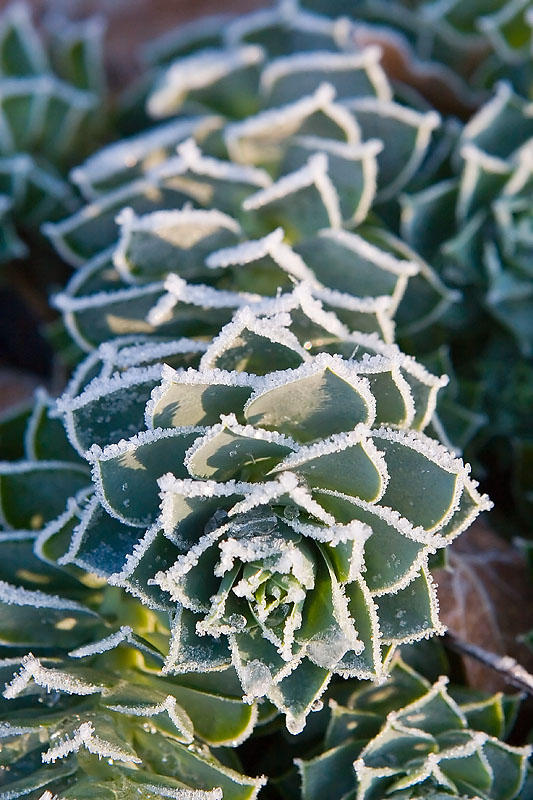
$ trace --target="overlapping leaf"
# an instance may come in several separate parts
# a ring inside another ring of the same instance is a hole
[[[433,685],[397,658],[387,688],[363,687],[354,690],[344,706],[331,701],[331,715],[324,743],[325,750],[318,756],[298,763],[302,784],[302,795],[305,800],[320,798],[326,790],[333,800],[350,797],[359,800],[386,796],[404,798],[486,797],[492,800],[511,800],[521,795],[530,748],[509,746],[500,739],[506,735],[513,716],[513,701],[501,695],[474,697],[448,687],[448,679],[443,676]]]
[[[95,379],[83,390],[82,369],[60,405],[77,448],[86,426],[84,414],[93,421],[92,436],[102,444],[109,428],[114,443],[92,447],[86,456],[92,464],[97,501],[88,506],[75,532],[67,560],[85,564],[92,548],[92,567],[154,607],[176,610],[166,671],[209,670],[233,663],[248,699],[265,696],[286,713],[290,730],[301,730],[307,713],[333,673],[377,678],[384,673],[390,648],[440,631],[436,600],[427,566],[429,555],[448,544],[487,504],[461,462],[421,432],[432,417],[439,382],[392,347],[362,334],[347,336],[351,360],[326,353],[312,355],[291,332],[292,313],[261,317],[244,308],[203,353],[197,368],[135,368]],[[145,428],[126,439],[130,417],[120,398],[132,396],[132,422],[138,420],[141,402],[161,373],[163,378],[146,405]],[[114,553],[98,556],[98,538],[105,529],[116,530]],[[114,428],[107,408],[118,409],[121,426]],[[113,360],[124,363],[125,350],[114,349]],[[145,350],[145,358],[157,356],[157,347]],[[269,363],[287,367],[270,372]],[[74,397],[75,382],[82,391]]]
[[[64,178],[64,171],[87,152],[86,138],[88,130],[96,130],[94,113],[101,99],[103,82],[100,48],[103,33],[101,24],[95,19],[82,24],[68,26],[64,20],[55,21],[63,33],[46,50],[44,41],[32,24],[29,10],[22,2],[5,9],[0,21],[0,192],[3,196],[2,207],[4,217],[1,260],[5,261],[27,255],[27,247],[13,230],[36,230],[43,221],[61,218],[75,209],[79,202],[75,191]]]

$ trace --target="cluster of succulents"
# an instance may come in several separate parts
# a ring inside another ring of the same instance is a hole
[[[299,761],[303,800],[325,794],[347,800],[449,796],[511,800],[520,796],[530,749],[505,745],[509,700],[452,698],[442,677],[432,686],[400,661],[398,649],[444,631],[431,572],[452,542],[491,504],[456,451],[482,422],[479,413],[461,407],[464,360],[456,362],[460,388],[401,350],[396,341],[426,354],[441,345],[443,331],[461,330],[489,313],[528,350],[530,338],[528,267],[529,107],[504,85],[464,128],[431,110],[421,94],[386,72],[376,42],[388,34],[435,65],[452,41],[479,45],[486,83],[503,36],[522,58],[503,11],[494,8],[480,25],[460,13],[459,4],[309,3],[282,2],[277,6],[230,20],[213,17],[147,47],[148,73],[128,99],[122,122],[132,135],[95,153],[70,173],[86,204],[64,219],[49,218],[42,230],[75,273],[53,303],[61,313],[75,368],[60,398],[39,394],[32,408],[0,421],[0,604],[3,692],[0,800],[68,798],[215,800],[255,798],[266,779],[248,777],[237,747],[257,730],[286,726],[295,739],[330,691],[334,710],[321,748]],[[512,115],[513,131],[500,148],[502,107]],[[453,92],[467,91],[441,69]],[[17,28],[17,37],[28,45],[29,30]]]
[[[3,12],[0,21],[0,87],[1,107],[0,142],[0,261],[5,262],[26,256],[29,252],[24,239],[24,231],[36,232],[43,221],[62,218],[79,206],[78,194],[65,177],[66,171],[87,152],[88,130],[97,131],[97,110],[102,103],[103,69],[101,51],[103,28],[98,19],[76,24],[62,19],[53,20],[49,46],[33,24],[28,6],[22,3],[14,3]]]
[[[304,800],[317,800],[325,795],[335,800],[346,798],[357,800],[388,797],[409,800],[420,797],[441,800],[452,795],[468,798],[485,797],[495,800],[516,796],[523,785],[527,754],[526,749],[507,745],[500,740],[512,723],[516,708],[511,698],[496,695],[483,697],[448,686],[448,681],[443,675],[433,685],[399,658],[394,663],[387,688],[364,685],[355,689],[342,704],[331,699],[331,714],[320,755],[298,762]]]

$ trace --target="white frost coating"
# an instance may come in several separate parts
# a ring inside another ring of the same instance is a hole
[[[120,171],[131,169],[139,165],[144,159],[148,159],[156,153],[159,159],[164,151],[177,145],[179,141],[194,135],[199,128],[213,121],[217,117],[198,117],[194,118],[173,120],[169,123],[159,125],[144,132],[108,145],[90,157],[81,165],[71,170],[70,178],[81,190],[87,199],[92,199],[99,193],[98,182],[108,179]]]
[[[263,140],[268,142],[281,141],[296,133],[307,118],[320,111],[330,118],[341,128],[347,142],[355,144],[360,141],[360,132],[353,116],[341,106],[333,103],[336,91],[331,84],[321,83],[313,94],[277,108],[266,110],[239,122],[229,123],[224,130],[225,143],[231,158],[238,162],[247,163],[249,159],[243,146],[246,140],[257,140],[257,146]]]
[[[125,714],[136,716],[143,716],[151,717],[166,712],[178,730],[187,736],[186,742],[192,742],[194,737],[191,733],[184,731],[184,719],[177,713],[178,705],[176,698],[171,695],[168,695],[161,703],[157,704],[138,706],[131,706],[106,704],[109,709]]]
[[[54,594],[46,594],[37,590],[24,589],[20,586],[15,586],[5,581],[0,581],[0,602],[10,606],[31,606],[34,608],[53,608],[59,611],[77,611],[90,616],[98,618],[98,614],[80,603]]]
[[[246,265],[269,255],[282,269],[300,280],[308,280],[312,281],[314,277],[312,272],[305,264],[302,258],[287,245],[283,243],[284,233],[283,228],[279,227],[261,239],[246,241],[232,247],[223,248],[213,252],[206,258],[206,265],[211,269],[222,268],[237,265]]]
[[[80,464],[70,461],[48,460],[35,461],[25,460],[14,462],[0,461],[0,475],[18,474],[22,474],[33,471],[42,471],[59,469],[63,469],[80,473],[87,474],[87,469],[85,465]]]
[[[504,81],[498,81],[492,98],[482,106],[478,112],[470,119],[463,129],[461,137],[462,141],[470,141],[475,139],[487,129],[491,127],[494,121],[498,119],[503,111],[508,101],[512,98],[513,94],[512,88],[510,84]]]
[[[259,187],[267,187],[273,182],[265,170],[251,166],[245,166],[203,155],[195,141],[191,138],[179,145],[177,149],[177,157],[169,159],[160,166],[150,171],[149,176],[156,180],[160,180],[189,172],[217,180],[248,184]]]
[[[154,360],[160,361],[166,357],[183,353],[204,353],[207,347],[207,343],[191,339],[184,337],[165,342],[140,344],[124,347],[118,350],[114,358],[114,365],[120,368],[126,368],[139,365],[141,363]],[[162,367],[167,366],[163,363]]]
[[[296,504],[327,526],[335,525],[335,519],[313,500],[306,487],[299,485],[297,476],[287,471],[283,473],[274,481],[269,481],[251,485],[251,489],[246,495],[244,500],[238,503],[228,512],[228,516],[244,513],[258,506],[270,503],[272,500],[286,496]],[[286,524],[292,524],[288,519]]]
[[[308,160],[307,164],[292,173],[283,176],[277,181],[268,187],[249,196],[243,201],[243,210],[256,210],[263,206],[280,199],[309,186],[314,184],[317,172],[327,172],[328,164],[327,156],[321,153],[317,153]]]
[[[158,405],[162,400],[169,389],[175,384],[184,385],[226,386],[247,387],[257,387],[261,382],[260,378],[247,373],[214,369],[208,369],[196,370],[192,368],[176,370],[164,363],[161,370],[161,383],[153,389],[145,409],[145,422],[147,428],[152,429],[154,416]]]
[[[446,690],[449,680],[448,676],[441,675],[433,685],[431,686],[426,694],[395,712],[391,712],[387,717],[388,721],[396,721],[399,717],[404,719],[408,722],[417,722],[416,718],[410,719],[411,715],[421,710],[439,695],[444,702],[448,705],[452,713],[458,717],[462,728],[468,728],[468,721],[464,713],[456,701],[450,696]]]
[[[262,319],[248,305],[233,315],[232,321],[225,325],[217,336],[213,339],[201,360],[199,367],[200,371],[212,369],[218,358],[226,351],[230,349],[232,345],[245,330],[264,338],[271,342],[279,344],[297,353],[304,362],[310,359],[309,353],[301,346],[297,338],[287,327],[291,321],[288,315],[282,314]]]
[[[268,667],[257,659],[250,660],[241,658],[238,644],[234,635],[231,632],[228,636],[232,657],[232,662],[244,692],[242,699],[243,703],[252,704],[260,697],[269,696],[269,691],[295,670],[301,662],[303,655],[303,648],[273,674]]]
[[[422,566],[420,573],[424,578],[427,584],[430,609],[430,617],[429,626],[413,634],[393,639],[394,638],[383,637],[383,642],[387,644],[399,645],[404,644],[408,644],[435,636],[442,636],[446,632],[447,628],[439,619],[439,602],[436,585],[431,574],[426,566]]]
[[[122,209],[116,217],[116,223],[128,232],[134,231],[156,232],[161,228],[165,228],[174,225],[192,225],[196,224],[210,228],[215,226],[229,230],[237,235],[241,234],[241,228],[238,222],[228,215],[216,209],[196,209],[185,206],[181,209],[157,211],[139,216],[129,207]]]
[[[72,276],[68,282],[64,292],[70,296],[76,296],[84,287],[88,279],[92,278],[95,274],[102,270],[105,266],[111,263],[114,245],[107,248],[83,263]]]
[[[167,473],[158,479],[158,485],[161,491],[161,496],[170,493],[174,493],[190,497],[200,497],[205,498],[230,496],[234,494],[244,494],[254,488],[255,484],[246,482],[234,481],[218,482],[211,480],[196,480],[191,478],[183,479],[178,479],[171,473]]]
[[[368,502],[356,497],[347,496],[342,493],[327,489],[320,489],[319,493],[334,497],[338,497],[359,507],[381,519],[405,537],[414,541],[429,546],[432,550],[442,546],[446,546],[448,542],[437,534],[427,531],[421,526],[413,526],[411,522],[402,516],[394,509]]]
[[[420,266],[414,261],[400,259],[388,252],[372,244],[356,233],[344,230],[336,230],[324,229],[319,232],[319,236],[334,241],[384,270],[398,276],[414,276],[420,272]]]
[[[375,669],[365,670],[356,670],[342,669],[338,672],[345,677],[355,677],[361,680],[371,680],[378,684],[382,682],[386,678],[387,672],[384,666],[382,654],[383,642],[382,640],[377,607],[362,575],[360,575],[358,581],[369,617],[371,630],[370,642],[370,646],[372,653],[372,662]]]
[[[239,308],[246,304],[259,302],[263,299],[262,296],[253,293],[235,292],[218,290],[206,285],[198,284],[188,284],[172,272],[167,278],[165,282],[165,287],[167,291],[173,294],[175,298],[187,303],[207,308]]]
[[[287,525],[296,532],[306,537],[322,543],[330,544],[334,546],[351,541],[356,541],[362,548],[367,539],[372,535],[372,530],[370,526],[358,520],[354,520],[346,524],[337,523],[333,516],[331,521],[326,527],[303,523],[298,520],[285,520]],[[359,574],[363,568],[362,558],[363,556],[361,548]]]
[[[95,571],[94,566],[86,564],[77,557],[87,527],[95,510],[99,505],[99,498],[95,495],[88,499],[83,509],[72,509],[73,513],[77,513],[80,519],[79,524],[74,528],[67,552],[59,558],[57,563],[62,566],[73,563],[89,571]],[[106,573],[102,573],[101,576],[105,577]]]
[[[122,373],[115,373],[110,377],[101,379],[97,377],[92,381],[82,393],[75,397],[61,397],[56,400],[57,411],[64,414],[78,410],[111,394],[118,391],[123,391],[137,385],[160,380],[162,369],[162,363],[145,367],[133,367]]]
[[[429,572],[429,555],[436,552],[435,547],[426,547],[420,551],[410,566],[403,575],[395,581],[380,589],[372,591],[372,597],[377,598],[387,595],[393,595],[406,588],[423,572]],[[446,543],[441,546],[446,546]]]
[[[124,585],[124,581],[131,576],[138,566],[142,558],[155,540],[161,529],[161,522],[159,518],[151,527],[149,527],[143,537],[134,545],[132,553],[128,554],[121,571],[114,573],[108,577],[107,582],[111,585],[123,587],[132,594],[142,599],[145,605],[152,609],[160,608],[154,604],[152,600],[146,598],[142,595],[133,591],[132,587],[128,585]],[[136,646],[139,646],[136,641]]]
[[[159,524],[166,536],[173,541],[175,541],[174,531],[175,525],[173,514],[174,496],[207,498],[218,497],[227,497],[235,494],[245,496],[255,488],[253,484],[235,481],[220,483],[210,480],[205,481],[190,479],[176,479],[172,474],[168,473],[158,480],[161,502]]]
[[[59,691],[68,694],[83,696],[102,692],[105,687],[87,682],[70,673],[59,670],[43,667],[39,660],[30,653],[22,658],[20,672],[15,675],[11,682],[7,683],[3,695],[7,699],[13,699],[26,689],[32,680],[39,686],[49,691]]]
[[[179,584],[181,578],[190,572],[198,563],[199,558],[205,552],[230,530],[230,526],[227,524],[209,533],[202,535],[186,554],[180,555],[172,567],[165,571],[158,571],[154,577],[153,583],[160,586],[162,589],[170,594],[172,599],[179,602],[187,608],[191,608],[196,611],[205,611],[209,609],[193,607],[190,603],[184,603]]]
[[[64,292],[56,294],[52,299],[52,305],[62,312],[69,312],[84,310],[90,308],[95,308],[104,307],[108,305],[133,299],[158,292],[163,290],[164,284],[162,280],[139,287],[129,288],[112,291],[101,291],[90,295],[78,297],[71,297]]]
[[[207,790],[185,789],[173,789],[164,786],[152,784],[143,784],[143,788],[147,791],[152,792],[163,798],[170,798],[174,800],[222,800],[223,796],[222,789],[218,788]]]
[[[318,701],[329,685],[332,675],[331,671],[325,671],[326,673],[322,684],[309,703],[304,709],[295,713],[293,709],[285,704],[282,693],[276,684],[266,693],[267,698],[283,713],[286,715],[286,725],[287,729],[292,735],[296,735],[300,733],[304,730],[307,716],[312,710],[313,705]]]
[[[391,378],[401,397],[405,410],[405,414],[402,420],[395,424],[394,427],[409,428],[412,424],[416,411],[413,395],[409,384],[402,374],[401,367],[394,361],[383,361],[381,364],[379,356],[357,362],[361,374],[368,375],[390,372]],[[421,423],[420,428],[425,427]]]
[[[26,55],[36,72],[46,72],[48,68],[46,56],[40,40],[32,21],[30,10],[29,6],[22,2],[13,2],[3,11],[0,23],[0,42],[4,40],[12,27],[16,29],[22,45],[26,51]]]
[[[359,395],[366,405],[367,416],[363,423],[369,426],[373,424],[376,414],[376,402],[367,379],[361,373],[365,373],[365,368],[361,369],[361,363],[345,360],[339,355],[333,355],[326,353],[320,353],[297,368],[268,373],[263,379],[263,384],[256,387],[244,407],[245,416],[249,407],[258,397],[287,385],[313,376],[328,369],[347,383]]]
[[[533,142],[530,138],[513,154],[512,159],[514,163],[514,169],[513,173],[503,188],[501,193],[505,197],[512,196],[521,192],[528,183],[533,169]],[[494,205],[497,206],[498,202],[497,200]]]
[[[43,753],[42,758],[43,763],[47,764],[66,757],[72,753],[77,752],[81,747],[85,747],[90,753],[97,755],[101,758],[110,758],[117,761],[136,763],[141,764],[142,760],[133,754],[127,752],[96,735],[94,727],[91,722],[84,722],[76,729],[71,737],[65,737],[62,742]]]
[[[469,490],[473,499],[478,503],[478,507],[474,511],[474,516],[485,510],[490,510],[493,504],[486,495],[481,495],[476,491],[477,483],[471,480],[469,476],[471,467],[435,440],[418,431],[394,431],[388,428],[382,428],[371,433],[372,438],[396,442],[419,453],[445,471],[457,476],[453,497],[448,510],[442,519],[427,530],[431,532],[437,531],[445,526],[453,517],[458,509],[465,486]]]
[[[162,429],[158,428],[140,432],[127,440],[121,440],[117,443],[108,445],[103,449],[97,445],[93,445],[85,454],[85,458],[92,464],[92,479],[95,486],[98,499],[103,507],[111,517],[133,527],[144,527],[142,523],[134,523],[130,520],[123,517],[109,503],[105,494],[99,466],[100,462],[115,459],[128,453],[133,453],[139,447],[166,438],[178,437],[183,434],[194,433],[203,434],[206,428],[200,427],[183,428]]]
[[[337,53],[326,51],[318,51],[298,53],[276,59],[268,64],[262,71],[260,84],[262,92],[266,94],[271,92],[277,82],[284,77],[301,72],[307,73],[321,71],[325,73],[350,72],[363,69],[378,98],[389,101],[393,98],[390,87],[384,72],[379,63],[382,55],[381,47],[370,46],[361,51],[350,53]]]
[[[24,452],[28,460],[37,460],[38,456],[35,451],[36,435],[38,427],[44,413],[52,406],[53,402],[48,393],[43,387],[39,387],[35,390],[34,397],[34,405],[24,433]]]
[[[132,196],[153,192],[155,186],[153,180],[149,180],[150,172],[148,177],[136,180],[116,190],[106,193],[104,197],[86,206],[60,222],[54,223],[46,222],[40,227],[43,234],[49,238],[57,252],[66,262],[75,267],[81,267],[86,263],[86,259],[73,249],[67,240],[68,235],[89,220],[97,218],[108,210],[127,205]]]
[[[460,476],[467,481],[471,469],[469,465],[465,465],[462,459],[449,452],[445,447],[435,440],[418,431],[396,431],[383,427],[370,433],[371,437],[380,438],[390,441],[397,442],[420,453],[446,471]]]
[[[332,228],[340,228],[342,224],[342,218],[340,208],[340,203],[337,191],[328,174],[328,158],[325,152],[319,152],[311,156],[305,165],[296,171],[282,177],[276,182],[267,188],[259,191],[244,199],[242,206],[245,211],[256,210],[275,201],[286,198],[292,194],[311,186],[315,186],[325,207]]]
[[[383,341],[388,344],[392,344],[394,340],[395,323],[391,317],[399,300],[392,296],[365,297],[361,298],[345,293],[323,287],[314,289],[313,294],[322,302],[329,306],[355,312],[374,315],[380,330]]]
[[[181,57],[168,67],[147,101],[147,111],[154,119],[168,116],[178,111],[189,92],[206,88],[238,70],[261,64],[264,59],[264,50],[255,44],[229,50],[208,49]]]
[[[364,221],[376,196],[378,167],[376,157],[383,148],[383,143],[376,139],[371,139],[359,144],[338,141],[312,136],[297,136],[294,140],[296,144],[311,150],[320,151],[349,160],[360,162],[363,176],[363,186],[358,204],[350,218],[346,220],[347,224],[356,225]],[[334,106],[335,109],[344,110],[342,106]]]
[[[184,465],[194,477],[194,470],[192,462],[197,453],[207,444],[218,437],[222,433],[228,431],[234,434],[238,437],[248,438],[271,443],[278,444],[283,447],[296,451],[298,450],[298,445],[292,438],[281,433],[256,428],[250,425],[242,425],[238,423],[234,414],[220,415],[220,423],[214,425],[207,429],[203,428],[204,433],[198,437],[185,454],[184,461]]]
[[[167,294],[163,294],[148,313],[146,319],[148,323],[154,326],[162,324],[170,319],[174,307],[180,302],[204,309],[215,308],[240,308],[249,304],[256,304],[263,301],[263,296],[243,292],[239,293],[221,290],[202,284],[190,284],[174,273],[170,273],[165,280],[164,284]]]
[[[113,649],[123,642],[128,641],[133,629],[129,626],[122,626],[119,630],[102,639],[85,646],[80,647],[69,652],[69,656],[75,658],[83,658],[94,655],[103,653]]]
[[[510,162],[495,156],[490,155],[480,149],[474,144],[467,142],[460,148],[460,155],[464,162],[460,183],[456,214],[459,221],[464,222],[467,218],[480,176],[485,172],[495,175],[505,176],[510,174],[512,167]]]

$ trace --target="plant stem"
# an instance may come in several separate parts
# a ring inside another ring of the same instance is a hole
[[[501,674],[508,683],[533,696],[533,676],[513,658],[506,655],[502,656],[488,651],[477,645],[469,643],[459,638],[452,632],[448,631],[444,636],[445,644],[454,651],[460,654],[469,656],[477,660],[485,665]]]

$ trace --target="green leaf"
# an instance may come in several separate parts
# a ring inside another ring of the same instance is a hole
[[[440,463],[426,444],[427,453],[423,452],[425,443],[423,439],[418,443],[399,433],[393,439],[383,437],[378,432],[374,437],[377,446],[384,454],[390,478],[380,503],[398,510],[404,516],[415,526],[421,525],[427,530],[438,527],[452,509],[457,498],[460,466],[444,462]],[[415,481],[412,476],[418,476]]]
[[[289,380],[270,389],[256,392],[245,407],[245,417],[248,422],[259,427],[277,431],[292,437],[297,441],[306,442],[327,437],[333,434],[352,429],[360,422],[367,422],[371,413],[368,398],[358,390],[357,382],[349,382],[335,371],[335,364],[309,374],[288,376]]]
[[[394,643],[407,642],[422,638],[433,632],[439,632],[439,625],[437,619],[437,607],[435,591],[426,572],[422,570],[420,574],[406,587],[391,595],[382,595],[374,598],[378,611],[381,633],[385,641]]]
[[[110,513],[127,524],[143,527],[155,521],[159,507],[157,479],[167,472],[172,472],[178,477],[188,477],[184,464],[185,453],[198,436],[198,432],[179,429],[159,429],[109,447],[103,450],[93,450],[94,476],[103,500]]]
[[[301,449],[276,468],[276,472],[287,469],[303,477],[308,483],[311,489],[327,489],[340,492],[372,502],[378,498],[382,491],[385,473],[381,460],[369,443],[356,433],[354,436],[339,434],[325,441]]]
[[[236,411],[244,406],[252,391],[251,387],[211,382],[207,380],[203,383],[179,382],[176,375],[176,380],[169,380],[158,395],[156,400],[150,407],[150,422],[153,427],[175,427],[191,425],[212,425],[218,422],[221,414],[226,414]]]
[[[5,522],[9,527],[20,529],[38,530],[64,510],[66,499],[87,486],[90,480],[88,470],[84,465],[58,461],[23,461],[13,464],[6,462],[0,463],[0,509]]]
[[[255,475],[261,476],[291,451],[290,440],[286,443],[262,436],[259,430],[254,437],[252,430],[249,434],[247,428],[235,431],[223,424],[223,428],[197,440],[194,451],[187,457],[187,465],[193,477],[221,481],[234,478],[246,480]]]

